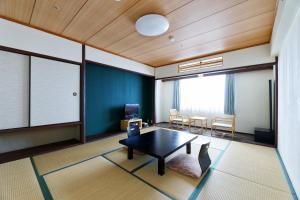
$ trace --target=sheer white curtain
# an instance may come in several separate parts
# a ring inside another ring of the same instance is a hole
[[[193,78],[180,80],[180,112],[186,115],[197,115],[210,116],[224,114],[224,106],[225,84],[225,75],[216,75],[218,76],[213,76]]]

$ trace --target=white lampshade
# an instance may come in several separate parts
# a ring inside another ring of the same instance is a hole
[[[143,16],[138,19],[135,26],[137,31],[138,32],[142,35],[147,36],[158,36],[164,33],[168,30],[169,26],[169,22],[168,22],[167,18],[161,15],[155,14],[149,14],[144,16]]]

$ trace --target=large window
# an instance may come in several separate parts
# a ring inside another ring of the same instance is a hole
[[[185,114],[193,115],[200,114],[209,116],[212,115],[224,114],[224,105],[225,75],[216,75],[218,76],[198,77],[199,78],[184,79],[180,80],[180,111]]]

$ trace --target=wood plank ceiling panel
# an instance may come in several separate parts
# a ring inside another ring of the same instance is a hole
[[[71,22],[66,28],[63,32],[63,35],[81,41],[85,41],[107,25],[135,4],[139,0],[123,0],[119,1],[111,0],[89,0],[81,9]]]
[[[180,54],[170,55],[168,57],[158,58],[152,63],[155,66],[162,66],[166,65],[165,60],[173,60],[172,64],[173,63],[179,62],[189,59],[193,59],[199,57],[199,55],[206,56],[212,55],[229,51],[235,50],[267,43],[270,41],[270,35],[272,31],[272,26],[260,28],[256,30],[251,30],[251,31],[235,35],[202,45],[191,47],[193,48],[186,49],[180,52]],[[170,64],[170,62],[167,63]]]
[[[95,46],[99,48],[104,48],[122,39],[128,35],[135,32],[135,23],[138,18],[146,14],[156,13],[157,14],[166,15],[175,10],[183,6],[192,1],[193,0],[171,0],[173,1],[167,0],[144,0],[140,1],[111,23],[100,31],[87,41],[88,44]]]
[[[246,20],[231,24],[215,30],[204,33],[188,39],[177,42],[171,42],[170,44],[158,49],[154,51],[150,51],[147,53],[143,54],[133,57],[135,60],[142,61],[146,63],[150,63],[155,62],[157,57],[162,57],[173,54],[180,54],[180,51],[198,45],[207,43],[233,35],[246,32],[259,28],[272,26],[274,21],[274,10],[254,17],[246,19]]]
[[[124,52],[136,47],[143,46],[143,44],[150,44],[157,39],[162,38],[166,38],[169,42],[168,35],[172,32],[190,25],[195,23],[199,20],[204,19],[225,9],[239,4],[247,0],[225,0],[227,1],[221,0],[195,0],[189,4],[173,12],[166,16],[169,20],[170,17],[170,27],[167,33],[162,36],[156,37],[145,37],[136,32],[129,35],[123,39],[117,42],[106,48],[110,51],[116,53],[123,55]],[[188,17],[189,15],[193,15],[193,17]],[[179,19],[180,23],[177,22]]]
[[[126,51],[121,53],[121,55],[132,58],[142,54],[147,53],[151,51],[155,51],[160,48],[162,48],[172,43],[169,39],[169,35],[171,35],[176,39],[175,43],[206,33],[210,31],[216,30],[229,25],[240,22],[264,13],[274,11],[275,5],[273,0],[251,0],[225,10],[216,14],[210,16],[181,28],[160,37],[157,37],[153,40],[149,42],[141,44]],[[114,52],[114,47],[112,47],[107,49],[111,50],[110,51]],[[262,20],[268,20],[267,18]],[[271,16],[272,20],[274,18]]]
[[[88,0],[36,0],[35,7],[30,24],[49,31],[61,34],[65,27],[69,24],[72,19],[81,8],[86,2]]]
[[[0,0],[0,15],[5,18],[7,18],[18,21],[24,23],[29,23],[33,9],[35,0]]]

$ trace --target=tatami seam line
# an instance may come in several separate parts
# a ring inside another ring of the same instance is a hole
[[[30,157],[30,160],[34,171],[38,182],[44,198],[46,200],[53,200],[53,198],[46,182],[44,179],[44,177],[39,175],[37,170],[36,166],[32,157]]]
[[[282,190],[278,188],[273,187],[269,185],[264,184],[248,179],[244,177],[238,176],[228,172],[218,169],[214,168],[214,170],[219,172],[225,174],[241,179],[255,184],[259,185],[275,190],[289,194],[293,194],[292,193]]]
[[[141,181],[147,185],[151,187],[155,190],[159,192],[164,195],[173,200],[177,199],[159,189],[153,185],[149,183],[143,179],[138,176],[133,173],[135,172],[130,171],[123,167],[118,164],[105,156],[106,155],[101,155],[101,157],[105,158],[107,160],[112,163],[126,172],[130,174],[134,177]],[[146,164],[152,163],[148,161],[148,163]],[[152,159],[151,161],[153,161]]]
[[[75,162],[71,164],[65,166],[54,170],[48,172],[40,175],[41,176],[45,176],[58,171],[71,167],[84,162],[95,158],[100,156],[108,154],[118,150],[122,148],[123,147],[119,147],[119,148],[114,149],[104,153],[95,155],[95,156],[90,157],[86,159],[82,160],[78,162]]]

